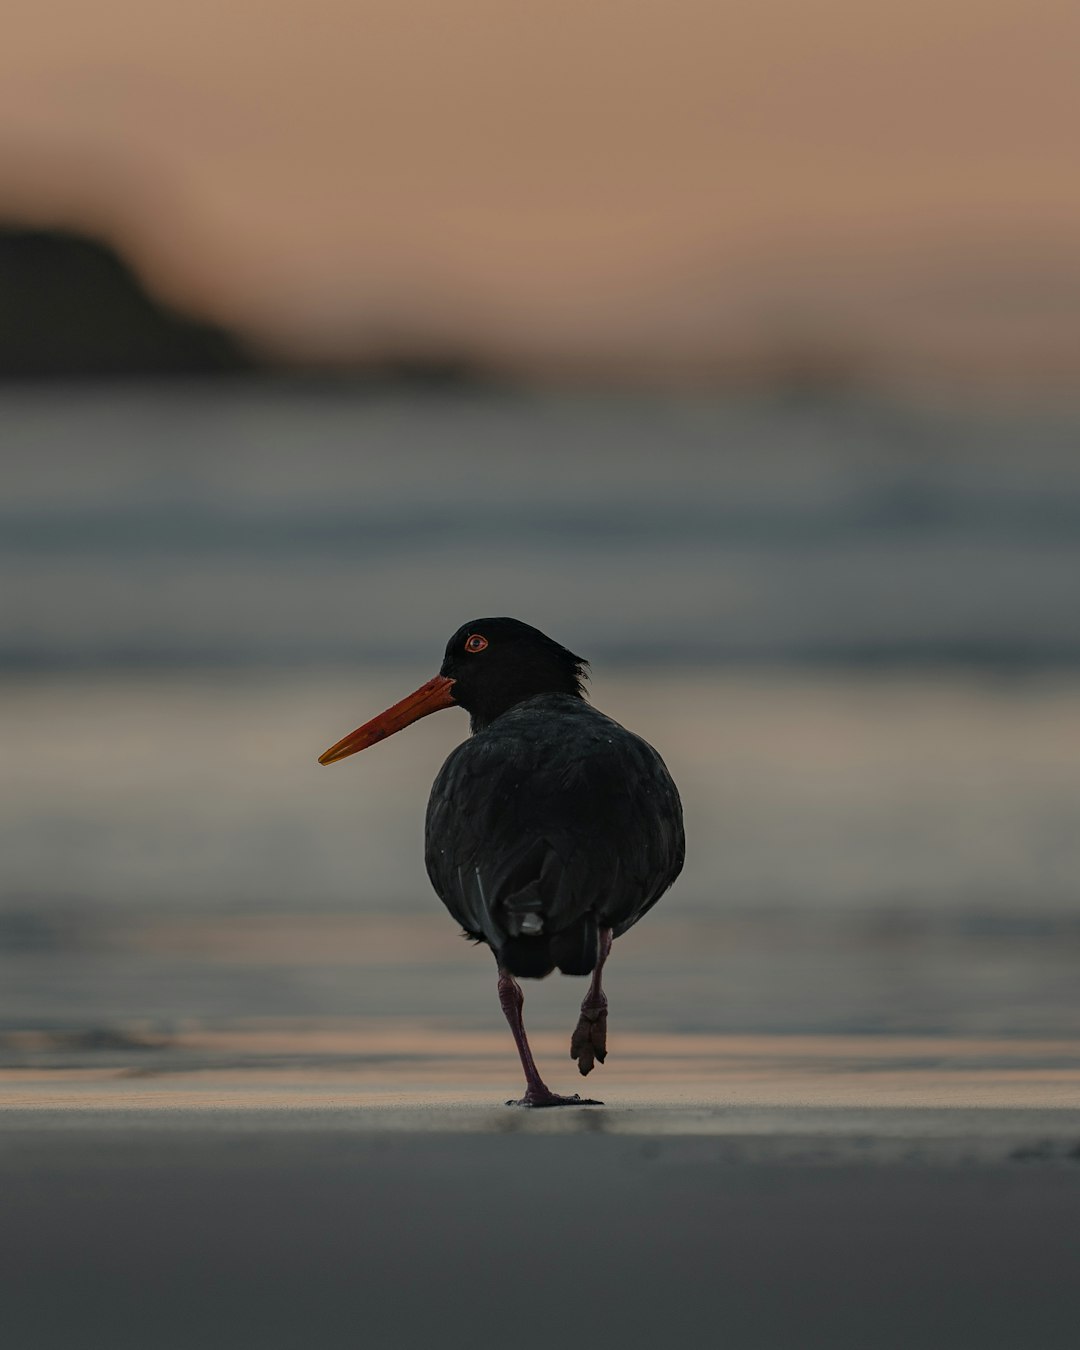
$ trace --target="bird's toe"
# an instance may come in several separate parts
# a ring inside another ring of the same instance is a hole
[[[595,1009],[583,1008],[577,1025],[571,1037],[570,1057],[578,1062],[579,1072],[584,1076],[591,1072],[596,1062],[603,1064],[606,1058],[606,1044],[607,1012],[606,1007]]]
[[[508,1100],[505,1105],[530,1108],[543,1108],[561,1106],[599,1106],[605,1103],[595,1099],[581,1098],[577,1093],[567,1096],[556,1094],[545,1088],[539,1089],[528,1088],[523,1098]]]

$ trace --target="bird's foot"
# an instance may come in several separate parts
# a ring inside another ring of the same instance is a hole
[[[507,1101],[505,1105],[532,1108],[567,1106],[591,1106],[604,1105],[601,1101],[581,1097],[577,1094],[566,1096],[555,1094],[545,1087],[538,1088],[528,1087],[525,1096],[520,1099]]]
[[[607,1003],[603,1005],[590,1007],[583,1004],[578,1024],[571,1037],[570,1056],[577,1061],[580,1073],[584,1076],[591,1072],[596,1061],[603,1064],[606,1058]]]

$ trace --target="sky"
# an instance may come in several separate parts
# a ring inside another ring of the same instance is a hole
[[[910,0],[869,5],[851,0],[762,0],[755,5],[679,0],[508,3],[504,0],[190,1],[182,7],[153,0],[62,0],[9,6],[0,56],[0,219],[79,226],[116,242],[160,295],[286,356],[333,361],[388,355],[455,356],[497,369],[699,378],[730,371],[890,373],[895,379],[1061,388],[1080,374],[1080,15],[1072,0]]]

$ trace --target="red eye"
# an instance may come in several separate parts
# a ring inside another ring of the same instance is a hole
[[[465,650],[470,653],[477,653],[488,647],[488,642],[486,638],[479,634],[472,634],[467,639],[465,643]]]

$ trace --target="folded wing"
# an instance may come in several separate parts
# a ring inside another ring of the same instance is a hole
[[[679,796],[659,755],[645,742],[579,700],[547,695],[506,713],[451,754],[434,785],[428,808],[426,862],[435,889],[464,930],[500,951],[509,940],[539,938],[583,949],[566,957],[575,966],[584,961],[597,924],[623,933],[667,890],[682,868],[683,836]]]

